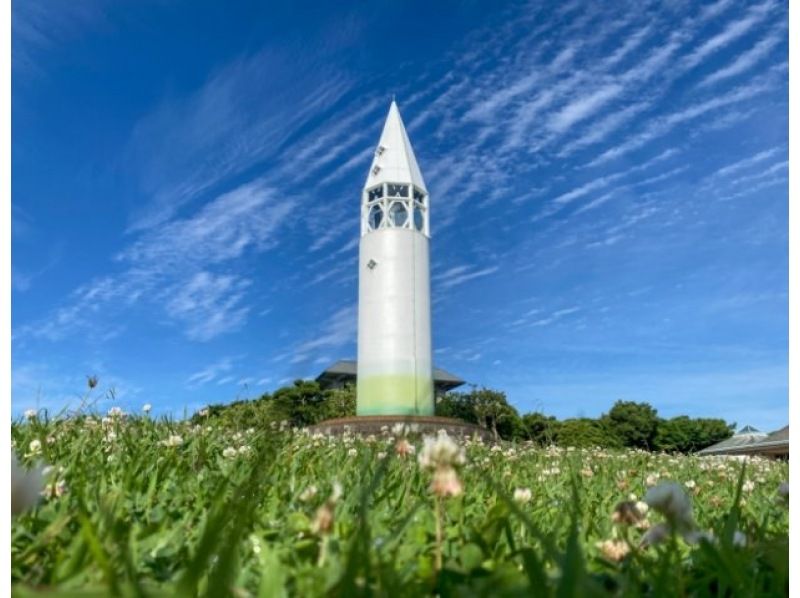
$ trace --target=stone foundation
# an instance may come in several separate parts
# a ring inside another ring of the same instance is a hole
[[[308,428],[311,433],[316,433],[340,435],[347,431],[352,434],[363,435],[381,435],[383,426],[388,427],[390,434],[395,425],[404,424],[409,427],[411,434],[434,435],[443,428],[450,436],[461,438],[470,438],[477,436],[488,442],[493,440],[492,432],[479,426],[456,419],[434,416],[374,415],[376,416],[359,416],[326,420]]]

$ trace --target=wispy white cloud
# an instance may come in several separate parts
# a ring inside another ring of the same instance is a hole
[[[573,202],[580,198],[605,188],[614,183],[646,170],[674,156],[680,151],[676,148],[668,148],[655,156],[637,165],[625,170],[601,176],[567,192],[561,194],[555,197],[536,218],[537,219],[553,214],[563,206]],[[661,180],[686,169],[682,168],[665,173],[654,178],[637,181],[620,187],[595,199],[589,204],[578,209],[578,213],[600,206],[611,198],[617,191]]]
[[[751,49],[740,55],[730,64],[708,75],[697,87],[706,87],[743,73],[750,69],[768,56],[771,51],[783,41],[784,37],[785,29],[781,27],[771,35],[757,42]]]
[[[37,75],[42,74],[38,65],[38,58],[42,53],[53,50],[59,45],[78,38],[83,32],[107,26],[105,0],[84,0],[80,2],[14,2],[11,6],[12,54],[12,66],[15,75]]]
[[[433,283],[440,289],[445,290],[464,283],[473,279],[486,276],[496,272],[500,267],[494,266],[483,268],[478,268],[468,265],[462,265],[453,267],[440,274],[433,277]]]
[[[723,31],[707,40],[684,58],[684,68],[689,69],[702,62],[705,58],[748,33],[758,24],[766,18],[775,7],[772,2],[765,2],[761,4],[751,7],[744,18],[729,23]]]
[[[235,60],[212,75],[202,87],[186,97],[166,100],[136,124],[127,153],[128,162],[135,164],[143,191],[153,199],[134,217],[132,230],[145,229],[162,223],[172,217],[181,206],[230,177],[277,153],[300,126],[343,95],[350,85],[341,75],[311,68],[299,68],[295,58],[264,50],[258,53]]]
[[[579,150],[590,145],[602,142],[604,140],[623,125],[631,120],[650,107],[650,102],[637,102],[619,110],[611,112],[599,121],[592,124],[593,126],[578,138],[563,145],[558,155],[561,158],[566,157]]]
[[[647,25],[627,37],[622,45],[607,58],[605,66],[612,67],[616,65],[642,45],[642,44],[653,31],[653,25]]]
[[[27,334],[51,340],[59,340],[78,330],[98,330],[104,312],[116,313],[120,308],[143,302],[153,302],[184,328],[185,335],[194,340],[206,340],[241,326],[250,309],[242,305],[249,280],[239,275],[214,273],[212,268],[238,259],[248,252],[258,253],[267,251],[278,243],[276,232],[293,206],[292,202],[275,193],[263,180],[255,180],[217,197],[192,216],[172,221],[142,234],[116,257],[125,268],[121,273],[98,278],[76,289],[67,302],[42,320],[20,329],[20,337]]]
[[[355,341],[357,328],[357,305],[351,305],[335,311],[319,328],[311,339],[296,344],[290,351],[290,363],[299,363],[309,361],[316,357],[318,351],[340,348]]]
[[[736,161],[718,169],[707,178],[710,180],[715,180],[722,179],[731,175],[748,169],[759,164],[786,150],[782,147],[774,147],[760,151],[753,155]]]
[[[250,308],[242,305],[246,288],[250,285],[250,281],[231,275],[217,275],[201,270],[175,289],[175,294],[170,297],[165,306],[166,313],[174,320],[184,325],[185,334],[190,340],[207,341],[223,333],[238,329],[245,321]]]
[[[581,308],[577,306],[571,306],[571,307],[559,309],[554,311],[547,316],[536,319],[529,324],[535,327],[546,326],[560,320],[564,317],[577,312],[581,310]]]
[[[617,84],[610,84],[602,87],[583,97],[577,99],[571,102],[552,117],[548,124],[549,128],[557,132],[563,133],[574,124],[588,117],[612,100],[620,95],[624,87]]]
[[[621,157],[645,145],[649,142],[663,136],[680,124],[690,121],[717,109],[748,100],[771,89],[764,79],[742,86],[722,95],[692,104],[681,109],[655,119],[645,126],[643,130],[617,145],[605,151],[590,162],[587,166],[596,166]]]
[[[729,201],[743,197],[750,196],[763,190],[775,186],[783,186],[788,188],[788,177],[784,175],[782,176],[777,176],[748,187],[741,191],[724,196],[719,198],[720,201]]]
[[[222,375],[231,372],[234,367],[234,363],[240,359],[240,356],[225,356],[202,369],[192,374],[187,378],[186,383],[190,388],[195,388],[207,384],[216,380]]]
[[[729,8],[735,4],[735,0],[718,0],[717,2],[708,5],[703,8],[699,16],[700,22],[705,22],[713,19],[724,12]]]

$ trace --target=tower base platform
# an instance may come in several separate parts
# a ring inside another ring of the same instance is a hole
[[[377,415],[375,416],[359,416],[326,420],[308,428],[311,433],[319,433],[333,435],[340,435],[346,432],[351,434],[380,436],[387,428],[389,434],[393,434],[394,425],[401,424],[407,425],[409,435],[434,435],[444,428],[448,435],[459,438],[472,438],[476,436],[486,442],[493,441],[493,435],[491,431],[476,425],[456,419],[436,416]]]

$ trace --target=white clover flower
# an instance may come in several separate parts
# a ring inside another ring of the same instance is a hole
[[[339,500],[343,495],[343,486],[337,481],[332,482],[332,491],[330,499],[335,503],[339,501]]]
[[[415,453],[416,449],[414,445],[404,438],[400,438],[395,445],[395,451],[399,456],[404,457],[408,455],[412,455]]]
[[[299,496],[299,500],[303,502],[308,502],[314,498],[317,495],[318,491],[317,487],[315,485],[311,485],[305,489]]]
[[[29,444],[29,450],[32,455],[40,454],[42,446],[41,441],[37,439],[33,439]]]
[[[148,403],[147,403],[142,407],[142,411],[147,414],[148,412],[149,414],[152,409],[152,405]]]
[[[532,497],[532,491],[528,488],[515,488],[513,495],[513,500],[521,504],[525,504],[531,501]]]
[[[324,535],[331,532],[334,524],[334,513],[335,501],[328,500],[319,507],[311,524],[311,531],[316,535]]]
[[[652,487],[656,485],[657,484],[660,477],[658,474],[649,474],[646,478],[646,484],[648,487]]]
[[[261,552],[261,545],[259,540],[255,535],[251,535],[250,538],[254,554],[259,555]]]
[[[396,423],[392,429],[392,434],[395,436],[405,436],[408,432],[408,427],[403,423]]]
[[[697,485],[695,481],[693,480],[689,480],[684,483],[684,484],[687,488],[691,490],[695,489]]]
[[[739,530],[735,530],[732,540],[733,546],[744,548],[747,544],[747,538],[745,534]]]
[[[198,415],[201,417],[206,417],[208,416],[210,412],[208,408],[207,407],[203,407],[205,408],[201,408],[198,412]]]
[[[228,447],[224,449],[222,453],[223,457],[228,458],[234,458],[237,456],[238,452],[236,448],[232,447]]]
[[[31,419],[35,419],[37,416],[37,411],[34,409],[27,409],[29,410],[25,410],[24,415],[25,418],[31,420]]]
[[[636,501],[635,504],[635,508],[644,516],[646,516],[649,510],[649,507],[647,503],[643,501]]]
[[[243,445],[239,447],[238,452],[240,455],[249,454],[252,450],[252,448],[248,445]]]
[[[378,460],[382,460],[386,458],[387,454],[386,452],[380,451],[382,452],[378,452],[376,456]]]
[[[40,495],[48,499],[60,498],[62,496],[67,492],[67,488],[65,480],[58,480],[46,485],[40,493]]]
[[[48,436],[46,439],[47,444],[55,444],[56,442],[56,438],[53,436]]]
[[[350,448],[347,453],[349,457],[353,457],[357,456],[358,453],[356,448]]]
[[[125,416],[123,411],[120,407],[116,406],[111,408],[108,411],[108,416],[112,418]]]
[[[630,549],[628,543],[620,539],[609,539],[604,541],[595,543],[595,545],[600,551],[603,556],[607,559],[614,562],[619,562],[629,553]]]
[[[33,506],[38,502],[43,480],[41,470],[35,468],[27,471],[20,466],[15,455],[12,451],[11,466],[11,514],[16,515]]]
[[[455,465],[463,465],[466,460],[464,449],[461,447],[446,434],[433,437],[429,436],[424,438],[423,447],[419,455],[418,460],[421,467],[428,469],[434,469],[440,467],[449,467]]]
[[[750,492],[754,490],[755,488],[755,484],[752,480],[748,480],[744,482],[742,486],[742,490],[746,492]]]
[[[463,490],[463,486],[456,473],[452,467],[438,467],[434,473],[430,488],[433,493],[440,497],[457,496],[461,494]]]
[[[179,435],[170,435],[166,440],[162,441],[162,445],[169,447],[175,447],[180,446],[183,442],[183,438]]]

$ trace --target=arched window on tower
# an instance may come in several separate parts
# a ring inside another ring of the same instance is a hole
[[[370,230],[377,230],[380,226],[383,220],[383,208],[379,205],[373,205],[370,209],[368,215],[368,223]]]
[[[416,229],[421,232],[424,232],[424,214],[423,209],[420,205],[415,202],[414,213],[414,225]]]
[[[408,219],[408,212],[406,206],[401,202],[393,202],[389,210],[388,222],[390,227],[400,228],[404,226]]]

